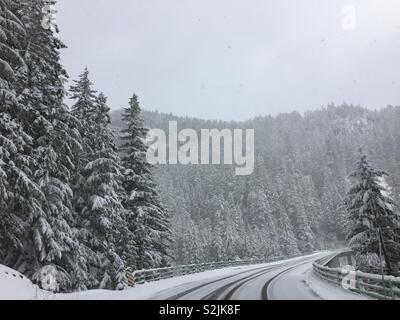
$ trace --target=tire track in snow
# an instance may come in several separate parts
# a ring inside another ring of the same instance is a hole
[[[268,296],[268,290],[273,281],[277,280],[277,279],[290,271],[294,269],[302,266],[308,263],[310,263],[310,261],[306,261],[306,262],[301,263],[292,267],[286,269],[276,275],[267,281],[264,285],[262,289],[261,295],[261,299],[264,300],[271,300]]]
[[[245,271],[238,273],[225,277],[214,280],[189,289],[168,298],[165,300],[177,300],[185,296],[198,290],[202,288],[227,279],[235,277],[239,275],[257,270],[268,268],[272,268],[270,266],[268,267],[263,267],[257,268],[250,270]]]
[[[250,275],[229,283],[219,288],[201,299],[202,300],[218,300],[219,297],[228,289],[235,284],[239,283],[235,288],[230,291],[222,300],[229,300],[230,298],[236,290],[244,284],[251,280],[252,280],[262,275],[270,272],[276,269],[278,269],[282,267],[283,266],[274,266],[276,267],[271,267]]]

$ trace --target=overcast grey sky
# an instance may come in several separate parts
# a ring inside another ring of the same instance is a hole
[[[173,0],[59,0],[57,21],[61,31],[60,36],[69,48],[63,51],[62,58],[71,78],[75,79],[85,66],[89,68],[97,89],[105,92],[113,109],[125,107],[133,91],[139,95],[143,108],[210,119],[243,120],[256,116],[296,110],[301,112],[318,108],[331,102],[340,103],[345,101],[375,109],[391,104],[400,105],[400,0]],[[356,10],[356,29],[346,29],[349,15],[342,13],[343,5],[353,5]]]

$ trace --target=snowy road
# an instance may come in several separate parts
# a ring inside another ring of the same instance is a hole
[[[165,290],[167,292],[154,295],[151,299],[174,300],[253,300],[296,299],[320,299],[308,286],[304,280],[303,274],[312,267],[312,262],[327,255],[320,253],[309,256],[270,264],[245,271],[238,269],[238,272],[225,276],[215,278],[209,281],[202,280],[194,282],[183,290],[175,289],[175,290]],[[172,291],[176,292],[171,295]]]

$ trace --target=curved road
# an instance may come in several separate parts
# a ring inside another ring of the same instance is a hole
[[[274,263],[254,268],[246,271],[238,269],[237,273],[212,279],[195,282],[183,290],[177,287],[173,295],[170,291],[164,294],[160,293],[155,299],[176,300],[297,300],[301,299],[306,300],[312,299],[313,300],[319,299],[304,282],[303,274],[311,268],[314,261],[328,255],[327,253],[319,253],[308,256]]]

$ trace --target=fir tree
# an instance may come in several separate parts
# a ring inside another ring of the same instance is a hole
[[[183,259],[183,264],[199,264],[204,262],[204,258],[201,246],[200,247],[201,240],[199,232],[193,223],[184,231],[183,244],[182,242],[183,247],[182,249],[184,258]]]
[[[381,251],[383,255],[387,270],[389,274],[393,274],[393,266],[400,261],[400,236],[399,232],[400,222],[400,217],[393,211],[395,205],[393,201],[385,195],[386,189],[380,184],[380,179],[386,175],[386,172],[376,170],[372,168],[365,154],[361,150],[359,162],[357,162],[356,169],[350,176],[354,183],[348,193],[347,201],[348,205],[347,207],[350,231],[348,237],[350,246],[355,252],[359,267],[362,269],[373,268],[378,269],[377,261]]]
[[[263,233],[263,237],[265,240],[266,247],[262,250],[265,254],[265,256],[279,252],[278,238],[278,234],[275,222],[272,215],[272,208],[266,195],[262,190],[258,189],[258,190],[250,192],[249,197],[249,208],[250,224],[256,228],[257,228],[258,232]]]
[[[92,89],[93,84],[89,78],[89,71],[86,67],[81,75],[80,75],[78,80],[74,80],[74,84],[70,88],[70,99],[76,100],[75,104],[72,107],[72,112],[74,116],[85,121],[89,121],[93,120],[93,115],[98,98],[96,95],[96,91]],[[86,129],[89,130],[89,128]]]
[[[211,232],[209,254],[209,259],[214,262],[224,261],[226,257],[225,254],[226,254],[224,246],[223,232],[225,228],[224,223],[224,218],[222,215],[221,206],[216,211],[214,216],[210,230]]]
[[[275,206],[275,209],[277,213],[277,228],[279,231],[279,240],[280,250],[284,256],[291,256],[299,253],[299,249],[297,243],[295,232],[287,212],[285,205],[288,202],[285,198],[285,192],[282,180],[279,175],[277,178],[277,190],[278,188],[277,202]]]
[[[29,112],[18,98],[19,74],[26,71],[26,64],[22,57],[22,51],[26,37],[26,31],[19,11],[21,4],[17,1],[0,0],[0,139],[0,261],[5,265],[24,271],[24,261],[22,253],[24,246],[25,231],[29,229],[29,222],[32,217],[42,213],[40,202],[44,197],[38,185],[34,182],[32,169],[35,163],[32,154],[32,137],[25,131],[23,118]]]
[[[242,221],[240,213],[238,208],[235,203],[232,195],[228,196],[228,201],[226,201],[225,210],[225,219],[224,223],[225,227],[224,233],[225,251],[225,255],[227,260],[233,260],[239,257],[241,250],[241,239],[240,237],[241,233]]]
[[[327,244],[334,244],[336,239],[343,240],[345,237],[345,233],[342,223],[345,217],[345,211],[343,208],[342,204],[344,200],[345,181],[334,176],[329,165],[324,174],[324,184],[321,202],[324,209],[321,219],[320,230],[319,232],[324,235]]]
[[[162,205],[152,177],[152,167],[146,160],[147,147],[144,141],[147,133],[147,129],[143,127],[140,117],[141,110],[139,104],[137,96],[134,94],[129,103],[129,107],[124,110],[123,121],[126,126],[122,139],[123,143],[121,149],[122,155],[122,165],[125,167],[123,187],[127,194],[123,203],[125,208],[130,212],[128,227],[135,236],[135,240],[137,248],[136,265],[138,269],[160,266],[167,263],[169,255],[168,250],[171,236],[167,211]]]
[[[69,98],[76,103],[72,104],[71,113],[79,122],[76,128],[81,138],[81,151],[77,163],[72,185],[74,193],[74,210],[77,212],[81,212],[84,205],[84,200],[80,191],[83,187],[84,179],[82,175],[85,167],[91,159],[90,158],[94,151],[93,149],[96,138],[94,132],[96,124],[94,120],[94,112],[98,99],[96,95],[96,91],[92,89],[93,84],[89,78],[89,72],[86,67],[78,80],[74,80],[74,84],[69,88]]]
[[[21,101],[27,109],[24,119],[24,125],[27,131],[33,139],[32,146],[32,153],[36,165],[32,168],[35,180],[39,186],[44,196],[41,200],[41,210],[30,220],[30,227],[25,239],[24,250],[25,273],[31,277],[33,273],[40,274],[41,268],[49,264],[54,264],[59,272],[57,277],[59,289],[63,291],[70,289],[72,283],[70,275],[76,267],[74,255],[78,245],[73,229],[74,217],[72,205],[73,192],[70,185],[74,174],[77,156],[81,148],[79,133],[73,129],[77,122],[63,103],[65,93],[63,85],[66,80],[67,75],[60,62],[59,50],[65,47],[51,30],[47,30],[42,27],[43,14],[42,9],[49,1],[37,0],[24,2],[21,10],[24,14],[24,21],[27,32],[27,38],[24,56],[27,67],[25,72],[20,73]]]
[[[79,80],[71,87],[72,97],[76,102],[71,111],[81,123],[80,133],[83,138],[83,153],[78,168],[75,189],[78,195],[75,199],[75,208],[77,215],[78,238],[80,242],[79,259],[79,267],[86,272],[90,272],[91,277],[86,279],[82,272],[77,274],[76,285],[80,288],[120,288],[124,286],[125,280],[121,273],[125,266],[125,262],[118,253],[122,251],[120,247],[127,232],[124,217],[125,212],[121,202],[123,191],[121,184],[122,178],[122,169],[109,127],[109,110],[106,97],[102,94],[96,96],[88,77],[89,71],[85,69]]]

